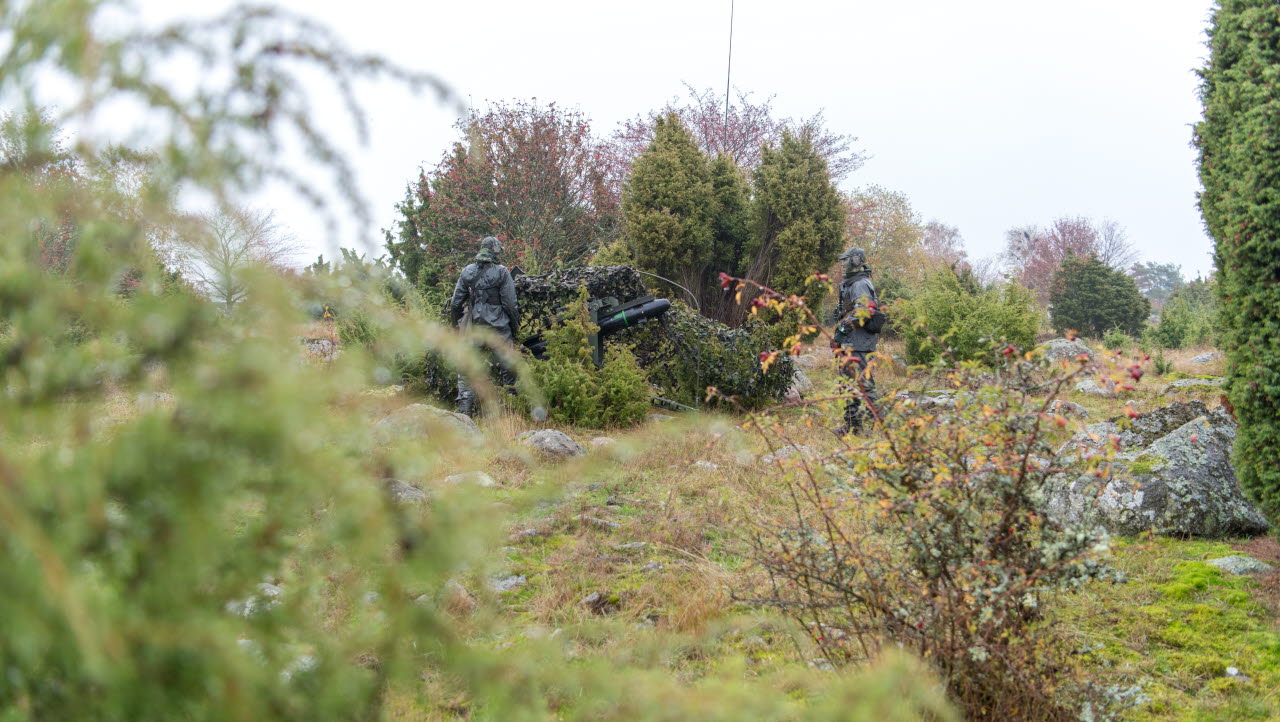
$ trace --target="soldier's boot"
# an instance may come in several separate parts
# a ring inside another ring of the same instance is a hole
[[[860,401],[856,399],[851,399],[846,404],[844,415],[844,424],[834,430],[835,435],[841,438],[851,435],[857,435],[861,433],[863,425],[863,420]]]
[[[458,400],[456,412],[470,417],[474,415],[475,405],[474,397],[468,396]]]
[[[517,395],[516,382],[516,376],[514,372],[504,366],[499,366],[499,382],[503,391],[507,394],[512,396]]]
[[[469,416],[473,416],[476,404],[476,399],[473,391],[464,379],[459,379],[459,387],[456,399],[457,412]]]

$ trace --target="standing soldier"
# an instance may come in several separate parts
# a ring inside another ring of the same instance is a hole
[[[499,263],[499,254],[502,248],[499,240],[493,236],[482,239],[480,250],[472,263],[464,268],[456,284],[451,302],[451,323],[460,327],[481,326],[487,328],[513,344],[519,320],[515,288],[512,276],[508,268]],[[475,393],[465,377],[460,375],[457,401],[460,414],[472,415],[475,409]],[[514,387],[514,373],[497,359],[501,383],[508,391]],[[490,352],[491,366],[495,363],[494,355]],[[468,305],[470,310],[464,313]]]
[[[868,362],[877,348],[878,336],[887,317],[879,308],[878,295],[870,279],[871,268],[866,264],[865,252],[859,248],[851,248],[838,257],[845,262],[843,281],[840,285],[838,315],[840,319],[832,345],[836,349],[844,348],[849,350],[846,354],[836,353],[841,375],[852,380],[847,387],[850,396],[846,403],[843,425],[836,430],[837,435],[857,434],[861,431],[866,411],[862,408],[864,396],[868,401],[875,401],[875,388]]]

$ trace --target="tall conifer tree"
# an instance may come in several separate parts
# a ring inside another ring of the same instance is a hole
[[[747,249],[747,275],[782,292],[801,294],[806,291],[805,280],[809,275],[827,270],[834,262],[844,241],[844,215],[839,193],[832,182],[826,161],[818,154],[809,136],[784,133],[779,146],[764,148],[761,162],[754,175],[756,197],[753,214],[753,234]]]
[[[1227,391],[1240,425],[1235,452],[1236,476],[1272,518],[1280,521],[1280,4],[1274,0],[1218,0],[1209,32],[1210,60],[1200,74],[1204,118],[1195,130],[1203,189],[1200,204],[1205,223],[1216,244],[1222,344],[1228,356]]]
[[[677,116],[673,113],[656,120],[653,140],[635,162],[630,179],[623,194],[624,231],[637,266],[689,286],[699,284],[713,260],[713,230],[712,221],[715,199],[709,163]]]
[[[733,275],[742,275],[743,254],[750,237],[750,193],[744,172],[727,153],[720,153],[711,161],[710,172],[715,198],[712,221],[713,233],[713,245],[712,274],[723,272]]]

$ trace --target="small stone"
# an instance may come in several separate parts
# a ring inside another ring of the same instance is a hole
[[[616,445],[617,441],[610,437],[595,437],[588,442],[592,447],[599,448],[611,447],[611,446]]]
[[[761,464],[770,465],[797,457],[801,459],[813,459],[818,457],[819,453],[810,447],[803,445],[788,444],[762,456],[758,459]]]
[[[593,592],[579,602],[580,605],[586,607],[596,614],[610,614],[616,612],[620,607],[620,601],[617,596],[609,593]]]
[[[451,578],[445,584],[441,594],[443,605],[449,610],[458,614],[469,614],[476,608],[477,602],[461,583]],[[414,602],[420,601],[427,596],[424,595]]]
[[[620,528],[620,524],[612,521],[584,515],[579,515],[574,518],[584,523],[603,529],[611,531]]]
[[[955,406],[954,392],[947,390],[934,390],[918,394],[907,391],[898,392],[894,398],[915,406],[922,410],[933,409],[949,409]]]
[[[1251,678],[1244,674],[1236,667],[1227,667],[1225,671],[1226,676],[1237,680],[1241,682],[1250,682]]]
[[[518,531],[513,534],[516,539],[530,539],[542,536],[539,530],[532,528],[527,528]]]
[[[393,501],[399,504],[406,505],[425,503],[429,500],[428,494],[424,491],[397,479],[389,478],[382,481],[384,488]]]
[[[612,549],[621,551],[626,550],[637,550],[644,549],[647,545],[647,543],[642,541],[637,541],[635,542],[631,542],[615,545]]]
[[[490,580],[490,587],[496,592],[503,593],[512,591],[524,586],[527,582],[527,578],[523,575],[507,575],[509,576]]]
[[[824,658],[816,658],[808,660],[808,665],[809,667],[819,671],[833,671],[834,667],[830,661]]]
[[[585,449],[565,433],[557,430],[549,429],[542,429],[533,431],[527,431],[517,436],[517,440],[525,444],[549,458],[558,459],[570,458],[584,454]]]
[[[1222,358],[1222,354],[1217,351],[1211,351],[1192,357],[1189,361],[1190,363],[1201,364],[1210,364]]]
[[[449,476],[445,478],[445,482],[452,485],[470,484],[481,487],[492,487],[497,485],[497,482],[488,474],[482,471],[472,471]]]
[[[375,591],[369,591],[364,594],[361,601],[366,605],[372,605],[377,603],[381,598],[379,593]]]
[[[667,414],[651,413],[647,415],[647,420],[652,423],[660,423],[674,420],[675,417]]]
[[[694,467],[699,469],[706,470],[716,470],[720,469],[720,465],[704,460],[695,461]]]
[[[1235,575],[1249,575],[1273,571],[1273,566],[1248,556],[1233,555],[1207,561],[1225,572]]]
[[[1080,404],[1065,400],[1059,399],[1054,402],[1051,407],[1051,412],[1067,417],[1086,418],[1090,415],[1088,409]]]
[[[791,385],[785,395],[788,399],[801,399],[813,391],[814,387],[813,383],[802,369],[796,367],[793,372]]]
[[[653,561],[648,563],[641,567],[641,571],[648,572],[653,572],[660,571],[665,567],[661,562]]]

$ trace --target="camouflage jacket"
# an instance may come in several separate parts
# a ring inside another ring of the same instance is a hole
[[[478,257],[477,261],[465,267],[456,283],[450,306],[451,322],[457,325],[461,319],[463,326],[480,325],[492,328],[507,338],[513,338],[519,323],[518,309],[514,283],[510,272],[506,267],[491,260],[482,260]],[[463,316],[467,306],[471,310]]]
[[[877,349],[878,336],[863,329],[856,310],[870,308],[869,303],[879,305],[878,296],[869,276],[869,271],[861,270],[847,276],[842,282],[840,288],[840,303],[838,309],[840,321],[834,341],[859,352],[871,352]]]

